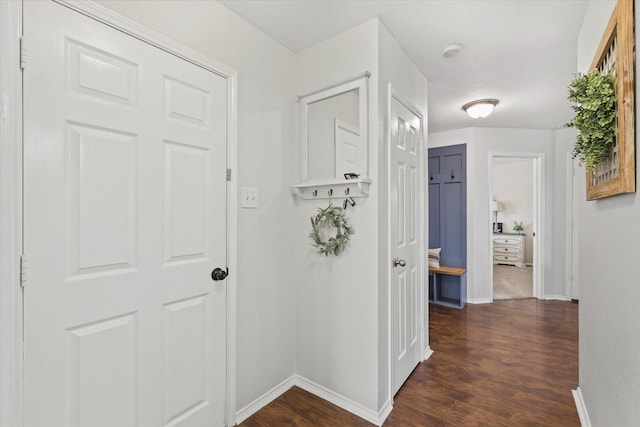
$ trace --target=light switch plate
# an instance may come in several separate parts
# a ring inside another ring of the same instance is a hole
[[[241,208],[257,209],[259,206],[259,192],[257,188],[241,187]]]

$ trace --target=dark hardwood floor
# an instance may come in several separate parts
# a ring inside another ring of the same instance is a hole
[[[426,362],[420,363],[395,397],[393,410],[383,426],[580,426],[571,391],[578,386],[578,304],[568,302],[525,299],[500,301],[483,305],[467,305],[463,311],[430,304],[430,345],[434,353]],[[294,387],[244,422],[239,426],[373,426],[360,418],[298,388]]]

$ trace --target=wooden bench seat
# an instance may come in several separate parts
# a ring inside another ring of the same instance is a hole
[[[429,267],[429,272],[432,273],[436,273],[448,275],[461,276],[465,274],[466,270],[465,268],[453,267],[441,266],[439,267]]]
[[[441,266],[439,267],[429,267],[429,301],[433,303],[458,308],[463,308],[466,303],[467,292],[466,285],[466,268],[456,267]]]

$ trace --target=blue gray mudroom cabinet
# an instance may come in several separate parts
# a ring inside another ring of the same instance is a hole
[[[441,248],[440,257],[440,268],[430,268],[429,279],[429,298],[430,302],[459,308],[463,308],[466,302],[466,292],[467,229],[466,225],[467,217],[466,190],[467,186],[466,163],[466,144],[449,146],[428,149],[428,189],[429,215],[428,219],[429,229],[429,248]]]

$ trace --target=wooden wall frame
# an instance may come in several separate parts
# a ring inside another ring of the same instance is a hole
[[[618,0],[596,53],[589,71],[597,70],[601,73],[612,73],[616,76],[617,120],[616,140],[610,156],[594,171],[587,170],[587,200],[594,200],[619,194],[635,192],[635,116],[634,95],[635,91],[634,76],[635,42],[634,31],[634,9],[633,0]]]

